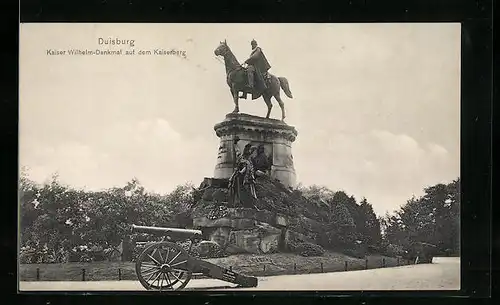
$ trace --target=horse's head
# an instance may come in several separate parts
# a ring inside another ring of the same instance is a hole
[[[214,50],[214,54],[217,56],[224,56],[227,52],[229,48],[226,42],[226,40],[222,41],[221,41],[218,47]]]

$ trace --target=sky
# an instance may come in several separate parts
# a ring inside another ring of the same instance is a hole
[[[148,191],[165,193],[188,181],[198,186],[205,177],[213,177],[219,143],[213,127],[233,110],[232,98],[225,80],[224,64],[213,54],[220,42],[225,39],[241,64],[251,52],[250,41],[255,38],[272,66],[269,73],[288,78],[293,99],[282,96],[287,114],[286,123],[297,128],[298,136],[292,147],[298,182],[305,186],[316,184],[353,195],[359,202],[365,196],[379,216],[396,210],[413,196],[421,196],[425,187],[439,183],[448,183],[460,176],[460,25],[443,23],[367,24],[22,24],[20,30],[20,110],[19,114],[20,166],[28,168],[30,178],[42,184],[57,171],[61,181],[74,187],[95,190],[124,185],[135,176]],[[135,50],[135,55],[47,55],[47,49],[66,50],[73,49]],[[262,98],[256,100],[240,100],[241,113],[265,116],[267,109]],[[134,47],[98,45],[99,37],[134,40]],[[137,55],[139,51],[157,49],[185,51],[185,57],[172,55]],[[275,100],[271,117],[280,118],[279,107]]]

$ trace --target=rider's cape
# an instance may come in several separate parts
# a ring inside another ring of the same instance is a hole
[[[261,48],[257,47],[251,51],[250,57],[247,61],[247,64],[252,65],[262,73],[266,73],[271,67]]]
[[[252,99],[256,99],[260,97],[262,92],[266,87],[266,82],[264,78],[264,74],[268,72],[271,67],[261,48],[257,46],[251,53],[249,59],[247,59],[246,63],[255,67],[256,72],[255,79],[256,91],[248,93],[252,93]],[[242,98],[246,99],[246,95]]]

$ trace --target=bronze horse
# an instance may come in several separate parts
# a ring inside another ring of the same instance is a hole
[[[238,61],[225,41],[223,41],[215,50],[214,52],[216,56],[223,56],[225,64],[227,83],[229,85],[235,106],[233,113],[239,113],[239,92],[243,92],[245,95],[248,91],[248,84],[247,71]],[[292,94],[289,88],[288,80],[284,77],[277,77],[269,73],[270,79],[267,83],[267,89],[259,93],[253,92],[249,92],[257,95],[257,97],[262,96],[268,108],[266,118],[269,118],[271,110],[273,106],[271,100],[273,96],[278,102],[282,112],[282,122],[285,118],[285,113],[284,104],[280,96],[280,89],[281,87],[288,98],[293,98]]]

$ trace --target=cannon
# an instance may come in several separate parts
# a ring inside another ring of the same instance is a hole
[[[256,277],[248,276],[237,273],[204,260],[194,257],[192,251],[193,244],[204,239],[200,230],[183,229],[177,228],[155,227],[132,225],[132,231],[156,235],[161,237],[161,241],[157,242],[146,242],[144,250],[139,255],[136,261],[135,269],[138,278],[143,287],[148,290],[163,291],[181,290],[185,288],[193,274],[201,274],[207,277],[224,281],[236,284],[240,287],[257,287],[258,281]],[[186,250],[175,242],[190,241],[189,248],[190,249]]]

